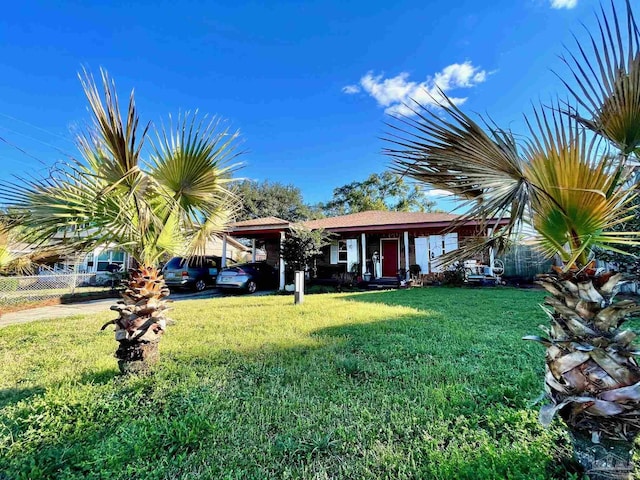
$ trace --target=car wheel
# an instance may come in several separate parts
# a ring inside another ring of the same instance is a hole
[[[206,287],[206,282],[202,279],[198,279],[195,283],[194,285],[195,291],[200,292],[204,291]]]
[[[253,293],[257,290],[257,285],[255,281],[251,280],[249,280],[246,285],[246,289],[248,293],[252,294]]]

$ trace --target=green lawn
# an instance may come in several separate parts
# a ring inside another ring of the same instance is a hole
[[[176,322],[162,340],[162,365],[152,376],[123,378],[117,372],[113,334],[98,329],[112,314],[20,325],[0,330],[0,479],[70,478],[139,479],[289,479],[403,479],[576,478],[567,473],[567,438],[558,427],[546,430],[538,425],[535,401],[542,391],[543,348],[519,338],[534,333],[545,318],[537,306],[543,298],[542,292],[505,289],[465,289],[427,288],[400,291],[307,296],[303,306],[294,306],[292,296],[237,297],[179,302],[172,313]]]

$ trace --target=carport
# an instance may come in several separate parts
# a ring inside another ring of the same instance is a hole
[[[278,270],[279,274],[279,289],[283,291],[285,284],[285,270],[284,261],[281,255],[281,246],[286,234],[289,230],[291,226],[290,222],[276,217],[267,217],[237,222],[230,225],[226,233],[223,237],[222,255],[223,261],[223,267],[225,266],[226,252],[228,237],[246,238],[251,240],[251,250],[252,262],[256,262],[256,242],[259,241],[263,243],[266,254],[266,262]]]

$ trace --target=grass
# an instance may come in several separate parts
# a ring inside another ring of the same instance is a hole
[[[98,329],[111,315],[67,319],[7,327],[0,333],[0,479],[70,478],[123,479],[296,479],[517,479],[580,478],[567,472],[567,439],[561,428],[544,429],[537,423],[537,408],[531,405],[542,391],[543,351],[537,344],[520,341],[522,335],[534,333],[545,320],[538,307],[542,292],[505,289],[463,289],[429,288],[387,292],[309,295],[302,306],[294,306],[291,297],[234,297],[179,302],[172,314],[178,324],[171,326],[162,343],[162,365],[150,376],[122,378],[116,371],[113,336]]]

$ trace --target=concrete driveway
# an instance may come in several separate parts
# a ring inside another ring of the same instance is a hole
[[[14,312],[0,314],[0,328],[13,324],[26,323],[34,321],[60,318],[78,315],[84,315],[94,313],[103,313],[109,310],[110,306],[114,304],[118,300],[114,298],[104,299],[77,303],[53,305]],[[208,289],[204,291],[196,293],[172,293],[169,298],[177,302],[187,300],[211,298],[219,297],[225,295],[216,289]]]

